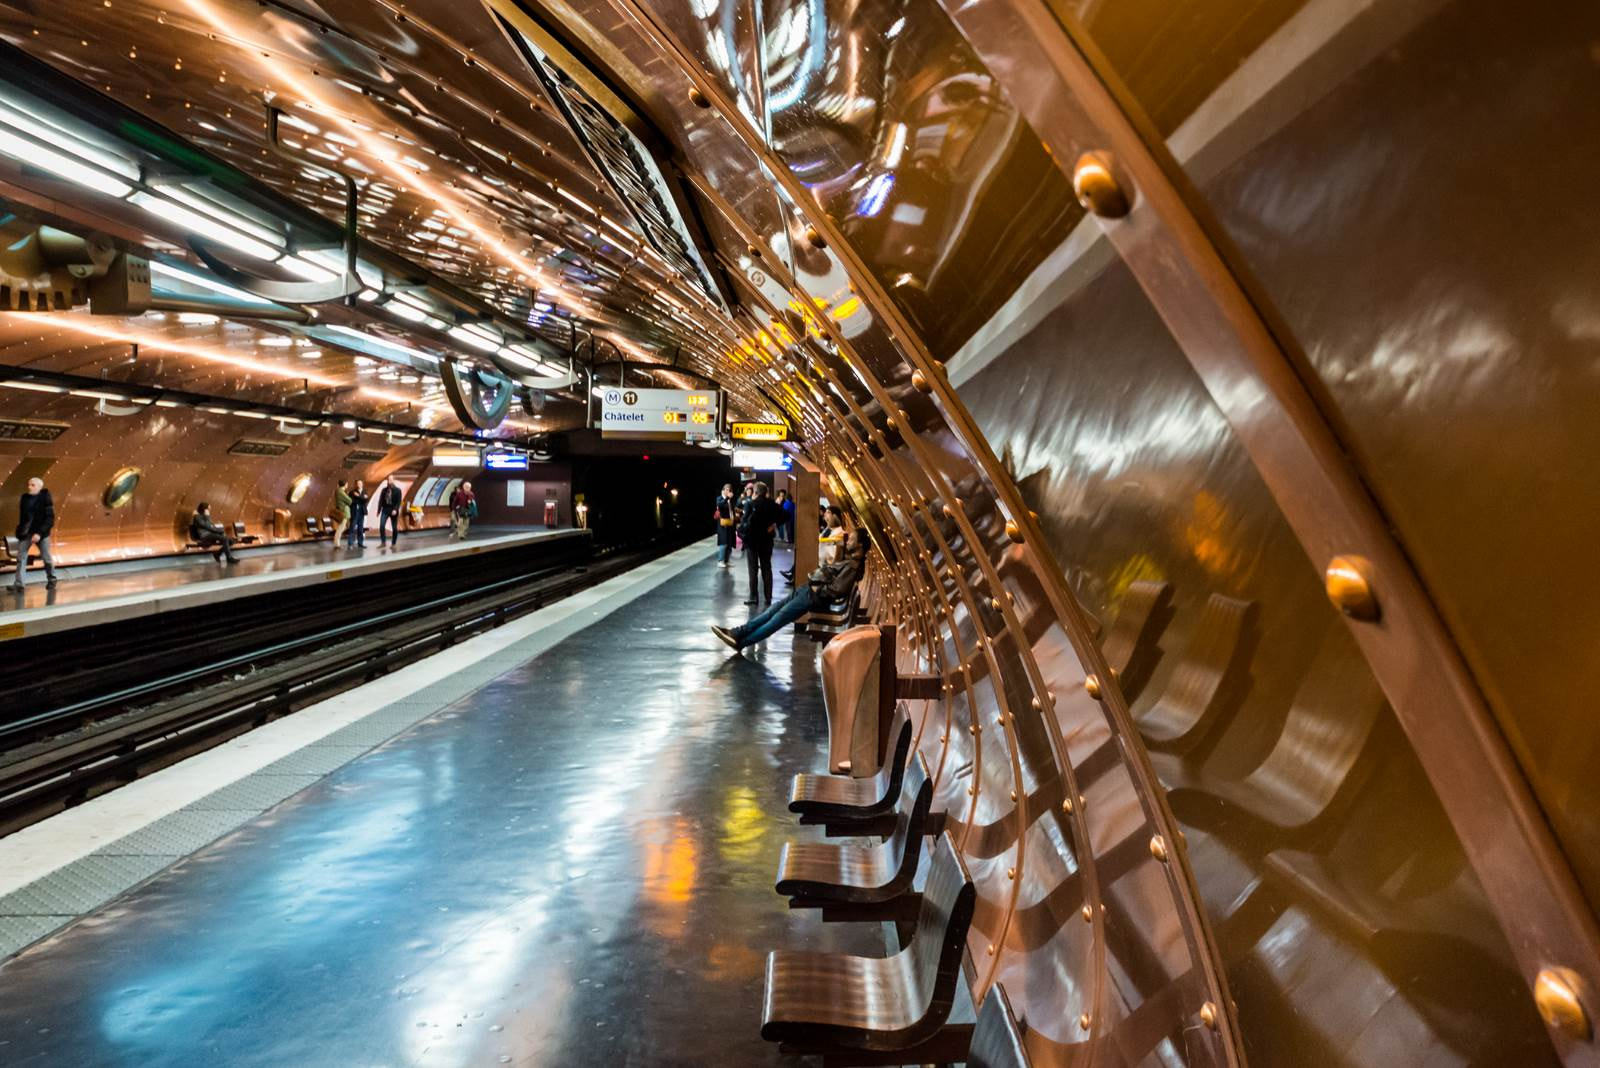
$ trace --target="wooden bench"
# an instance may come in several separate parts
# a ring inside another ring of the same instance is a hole
[[[1185,753],[1199,744],[1241,694],[1242,675],[1246,671],[1250,642],[1242,640],[1255,615],[1255,603],[1213,594],[1206,601],[1182,658],[1157,701],[1137,719],[1138,728],[1149,746]]]
[[[910,755],[914,729],[904,710],[897,710],[893,720],[893,747],[873,777],[853,778],[847,775],[825,775],[801,773],[794,776],[788,807],[800,816],[800,823],[830,825],[856,823],[892,813],[901,793],[905,770]]]
[[[816,908],[840,905],[881,905],[908,894],[919,864],[923,837],[927,833],[934,785],[924,759],[916,752],[907,765],[896,807],[893,830],[883,842],[865,845],[789,841],[783,846],[775,888],[778,893],[790,898],[790,908]]]
[[[949,1063],[963,1060],[972,1043],[973,1025],[948,1025],[975,903],[974,883],[950,837],[942,833],[935,843],[928,878],[908,945],[892,957],[876,958],[813,952],[774,951],[768,956],[761,1033],[765,1040],[779,1042],[784,1053],[821,1056],[825,1066]]]
[[[966,1068],[1030,1068],[1031,1061],[1023,1042],[1021,1031],[1007,996],[999,983],[994,983],[979,1010],[968,1053],[965,1060]]]
[[[1170,791],[1172,803],[1181,816],[1204,822],[1219,816],[1217,802],[1279,832],[1297,831],[1323,816],[1340,796],[1355,790],[1364,765],[1362,758],[1386,701],[1379,687],[1346,635],[1337,640],[1324,642],[1298,690],[1271,752],[1240,780],[1221,779],[1202,770],[1198,774],[1172,758],[1156,761],[1158,773]]]
[[[1156,639],[1170,618],[1171,585],[1167,583],[1141,580],[1130,584],[1124,595],[1116,616],[1102,643],[1102,651],[1129,702],[1135,698],[1156,658]]]

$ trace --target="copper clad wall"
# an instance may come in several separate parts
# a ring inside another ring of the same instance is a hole
[[[1196,151],[1188,167],[1244,265],[1313,372],[1368,479],[1460,642],[1593,902],[1600,901],[1600,790],[1593,733],[1585,727],[1600,696],[1600,672],[1589,666],[1600,635],[1600,574],[1584,564],[1600,541],[1600,513],[1592,504],[1600,444],[1593,427],[1600,400],[1594,357],[1600,310],[1600,218],[1587,208],[1600,167],[1600,69],[1595,58],[1600,12],[1591,4],[1560,3],[1529,12],[1480,0],[1442,5],[1382,4],[1342,25],[1302,12],[1303,31],[1327,37],[1311,61],[1273,81],[1267,74],[1303,49],[1285,34],[1240,54],[1262,72],[1248,90],[1252,104],[1213,151]],[[1136,28],[1086,23],[1145,106],[1166,115],[1171,108],[1145,70],[1156,59],[1187,72],[1207,49],[1163,33],[1153,11]],[[1170,113],[1164,132],[1190,115]]]

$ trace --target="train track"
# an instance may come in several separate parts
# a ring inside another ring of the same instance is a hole
[[[484,583],[215,659],[203,659],[179,671],[95,695],[0,726],[0,837],[281,717],[571,595],[680,547],[667,544]]]

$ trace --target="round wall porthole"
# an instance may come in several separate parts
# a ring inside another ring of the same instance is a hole
[[[102,496],[103,504],[110,509],[116,509],[128,503],[132,498],[142,475],[141,469],[134,467],[125,467],[116,472],[105,487]]]
[[[310,473],[301,473],[294,478],[287,493],[287,501],[292,504],[297,503],[306,495],[313,477]]]

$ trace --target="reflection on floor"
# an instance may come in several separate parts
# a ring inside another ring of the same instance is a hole
[[[394,548],[379,548],[374,534],[364,548],[344,549],[327,540],[240,551],[236,565],[219,564],[208,552],[195,551],[179,557],[58,568],[58,587],[48,590],[36,555],[27,575],[24,596],[17,596],[7,587],[0,589],[0,614],[20,609],[70,604],[254,575],[283,572],[311,565],[407,553],[448,544],[447,528],[403,533]],[[480,527],[469,534],[468,540],[478,540],[506,534],[546,528]],[[11,573],[3,573],[0,580],[10,583]]]
[[[771,886],[781,842],[797,831],[783,810],[790,773],[823,765],[824,728],[814,645],[788,631],[745,657],[730,657],[705,626],[745,617],[743,568],[723,572],[708,559],[493,682],[0,968],[0,1061],[8,1065],[560,1065],[752,1065],[781,1063],[758,1035],[764,951],[780,945],[881,953],[882,939],[870,925],[821,925],[813,916],[789,914]]]

